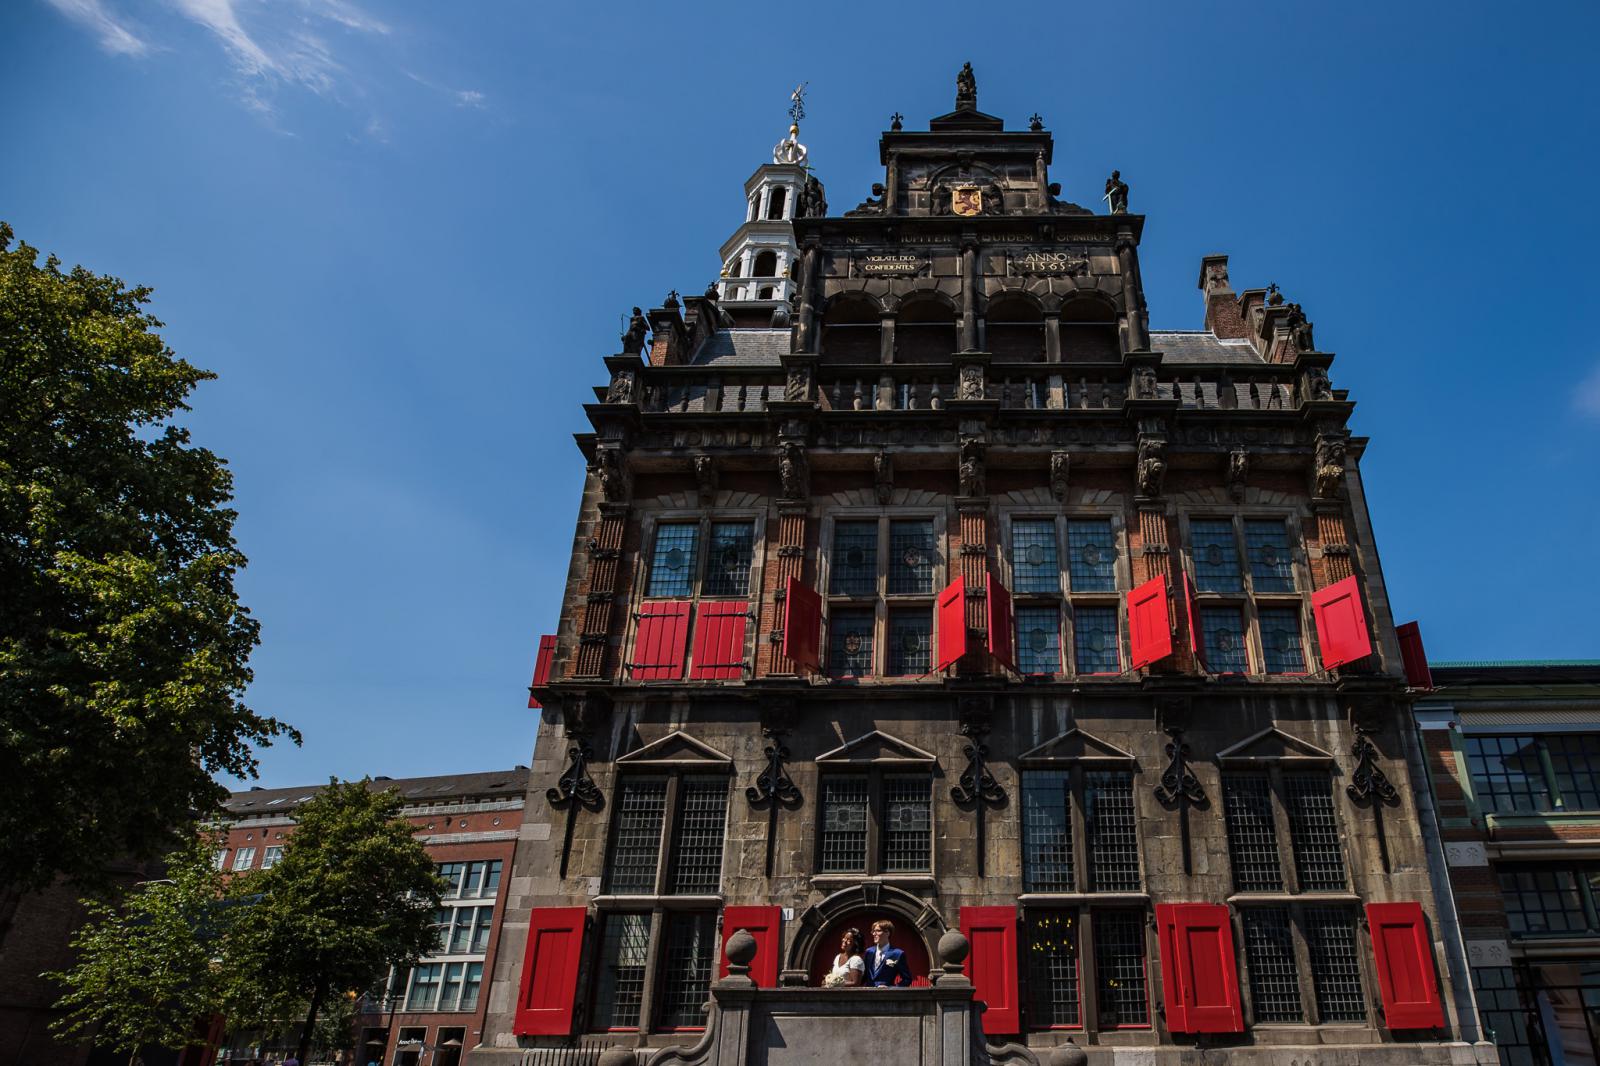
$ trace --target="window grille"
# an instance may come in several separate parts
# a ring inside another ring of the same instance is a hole
[[[1073,613],[1074,644],[1076,672],[1080,674],[1114,674],[1120,672],[1120,646],[1117,611],[1115,607],[1097,607],[1075,606]]]
[[[1280,520],[1253,520],[1244,522],[1247,551],[1254,591],[1258,593],[1295,592],[1295,585],[1289,537],[1284,522]]]
[[[705,1023],[704,1003],[708,1000],[716,942],[716,917],[714,913],[672,914],[667,923],[666,947],[660,987],[661,1005],[659,1016],[662,1028],[685,1028],[702,1027]]]
[[[859,677],[872,675],[875,618],[872,609],[835,609],[830,612],[829,633],[829,668],[832,675],[840,677]]]
[[[1502,813],[1552,810],[1552,799],[1541,761],[1537,739],[1531,736],[1490,736],[1465,736],[1468,769],[1479,804],[1485,811]]]
[[[594,1017],[597,1029],[632,1030],[639,1028],[650,930],[650,916],[645,914],[612,913],[603,918],[601,956],[595,998]]]
[[[715,893],[720,887],[724,842],[724,828],[728,783],[726,776],[710,775],[686,775],[681,779],[679,812],[674,828],[677,839],[672,891],[676,893]]]
[[[1588,932],[1592,926],[1585,905],[1585,897],[1578,870],[1556,868],[1502,869],[1498,873],[1510,931],[1513,936],[1544,936]]]
[[[1060,646],[1059,609],[1054,605],[1047,607],[1018,607],[1015,612],[1017,632],[1017,664],[1020,672],[1029,675],[1045,675],[1058,673],[1061,669]]]
[[[716,522],[710,526],[710,548],[702,594],[709,596],[746,596],[748,592],[754,545],[754,524],[747,522]]]
[[[1077,1027],[1081,1025],[1079,956],[1078,951],[1077,916],[1071,912],[1044,911],[1027,913],[1025,924],[1028,949],[1027,956],[1030,1026],[1034,1028]]]
[[[1224,810],[1236,891],[1276,891],[1284,888],[1273,814],[1271,788],[1266,774],[1230,774],[1223,777]]]
[[[1101,1028],[1112,1028],[1149,1025],[1146,988],[1144,928],[1143,916],[1137,913],[1101,911],[1094,914],[1093,921],[1096,980]]]
[[[1090,866],[1090,891],[1137,891],[1140,887],[1140,873],[1132,790],[1132,774],[1115,771],[1100,771],[1085,773],[1084,792],[1086,830],[1088,838]]]
[[[851,521],[835,523],[832,556],[830,562],[830,595],[866,596],[874,595],[877,590],[877,559],[878,525],[876,521]]]
[[[1110,519],[1073,519],[1068,522],[1069,574],[1071,591],[1075,593],[1116,591],[1115,565],[1117,558],[1117,549]]]
[[[1051,519],[1020,519],[1012,522],[1012,548],[1013,592],[1019,594],[1045,593],[1058,595],[1061,591],[1055,525]]]
[[[665,805],[667,782],[666,777],[636,777],[624,779],[608,868],[608,891],[615,893],[648,893],[654,890]]]
[[[1532,1007],[1516,984],[1514,970],[1509,967],[1481,967],[1472,969],[1471,973],[1481,1020],[1489,1036],[1497,1046],[1502,1066],[1544,1066],[1546,1058],[1535,1050],[1528,1031],[1528,1020]]]
[[[888,674],[892,676],[918,676],[928,673],[931,668],[932,615],[927,609],[898,609],[891,612],[889,625]]]
[[[1566,810],[1592,811],[1600,809],[1600,734],[1556,734],[1544,738],[1555,779],[1555,787],[1561,807]]]
[[[1284,908],[1250,908],[1241,911],[1254,1022],[1302,1022],[1303,1018],[1298,975],[1288,911]]]
[[[1075,886],[1073,863],[1070,774],[1063,770],[1029,770],[1022,773],[1024,892],[1073,891]]]
[[[1233,607],[1203,607],[1200,611],[1206,666],[1214,673],[1248,673],[1249,664],[1245,635],[1245,627],[1241,610]]]
[[[1331,778],[1326,773],[1286,774],[1283,780],[1291,842],[1301,891],[1337,891],[1346,888],[1346,876],[1334,809]]]
[[[1196,519],[1191,524],[1196,587],[1202,591],[1227,593],[1244,591],[1233,524],[1229,519]]]
[[[848,872],[866,872],[868,783],[864,776],[823,778],[821,800],[823,825],[821,867],[823,873]]]
[[[1322,1022],[1365,1021],[1366,1006],[1361,984],[1355,917],[1351,909],[1338,907],[1310,907],[1305,911],[1305,929],[1318,1012]]]
[[[931,832],[931,778],[921,774],[897,774],[884,776],[884,821],[882,832],[883,868],[885,872],[924,872],[930,870]]]
[[[653,597],[686,597],[692,594],[696,567],[699,525],[691,523],[671,523],[658,526],[646,595]]]
[[[1265,661],[1265,671],[1270,674],[1297,674],[1307,672],[1300,630],[1300,613],[1296,607],[1263,607],[1257,612]]]
[[[889,594],[929,594],[933,592],[935,552],[932,522],[927,520],[891,521],[889,528],[890,545],[887,590]]]

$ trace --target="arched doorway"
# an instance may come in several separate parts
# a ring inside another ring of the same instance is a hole
[[[934,954],[934,946],[946,930],[944,920],[928,901],[897,888],[876,884],[866,884],[837,892],[802,913],[789,952],[786,969],[806,971],[809,985],[817,986],[830,969],[845,928],[859,928],[869,946],[871,923],[881,919],[894,923],[893,945],[902,949],[915,986],[927,985]]]

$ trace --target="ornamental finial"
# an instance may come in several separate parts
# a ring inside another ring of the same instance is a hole
[[[788,110],[791,121],[788,136],[774,147],[773,157],[774,163],[787,164],[806,165],[808,152],[805,146],[798,141],[799,123],[805,116],[804,95],[809,82],[802,82],[790,95],[791,103]]]

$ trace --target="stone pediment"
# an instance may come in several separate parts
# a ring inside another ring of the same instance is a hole
[[[1220,763],[1242,765],[1268,761],[1288,761],[1309,764],[1332,765],[1335,761],[1332,753],[1272,726],[1219,752],[1216,758]]]
[[[1023,754],[1020,759],[1025,762],[1086,761],[1127,764],[1136,763],[1133,754],[1075,727]]]
[[[681,731],[675,731],[617,759],[618,764],[672,767],[713,771],[719,770],[731,772],[733,768],[731,757]]]
[[[936,762],[936,756],[916,746],[878,730],[875,730],[816,757],[815,762],[829,764],[851,764],[928,765]]]

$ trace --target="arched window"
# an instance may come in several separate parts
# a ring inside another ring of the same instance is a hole
[[[760,289],[758,294],[757,299],[762,300],[770,300],[775,298],[774,288],[770,286],[765,286]]]
[[[956,314],[952,305],[939,294],[929,293],[919,296],[911,296],[903,303],[895,323],[895,362],[909,364],[923,364],[947,362],[953,357],[957,343]]]
[[[726,276],[730,278],[735,278],[740,277],[741,259],[736,257],[728,262],[726,269]]]
[[[998,295],[989,301],[986,317],[986,346],[996,362],[1026,363],[1043,361],[1045,356],[1044,324],[1042,311],[1037,303],[1028,296],[1015,293]]]
[[[767,220],[782,220],[785,216],[786,195],[787,190],[783,187],[773,187],[770,192],[767,216]]]
[[[768,250],[758,253],[755,258],[752,276],[760,278],[777,276],[777,257],[776,252]]]
[[[873,301],[860,296],[842,295],[830,302],[823,316],[821,358],[823,363],[875,363],[880,361],[880,324],[878,308]]]
[[[1121,358],[1115,311],[1107,302],[1093,297],[1079,297],[1069,301],[1063,306],[1060,318],[1061,357],[1063,362],[1115,362]]]

